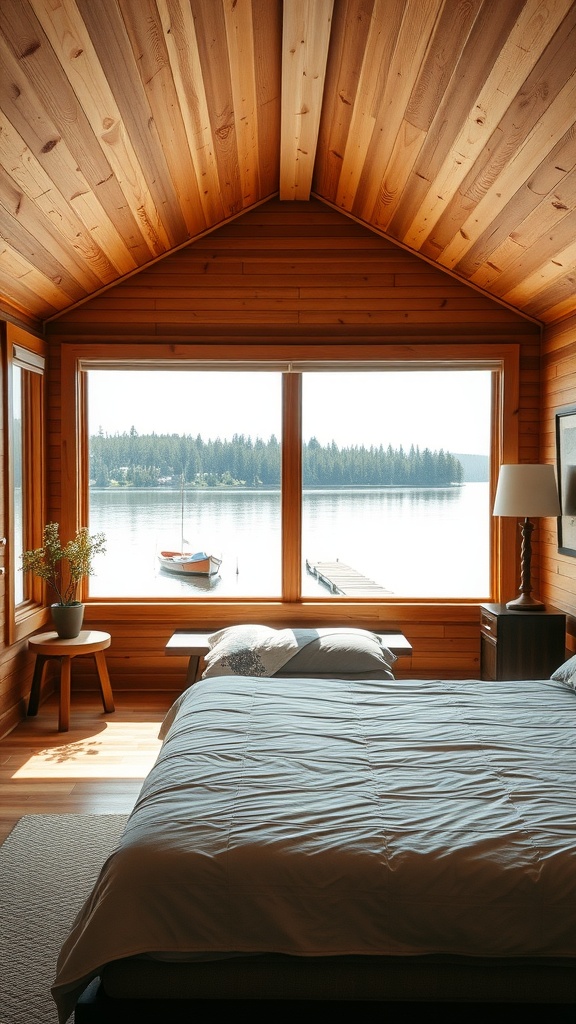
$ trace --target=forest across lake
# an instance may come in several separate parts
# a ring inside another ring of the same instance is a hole
[[[90,438],[90,479],[92,485],[100,488],[114,486],[150,487],[163,486],[221,487],[248,486],[252,487],[281,486],[281,446],[274,434],[267,440],[237,434],[228,440],[166,434],[140,434],[133,428],[127,433],[109,435],[100,432]],[[330,486],[337,487],[360,486],[405,486],[438,487],[460,484],[471,477],[464,470],[463,459],[485,460],[486,476],[481,471],[472,479],[487,479],[487,458],[480,456],[459,456],[441,449],[436,451],[411,445],[408,450],[382,445],[338,447],[334,442],[324,445],[313,438],[302,444],[303,487]]]

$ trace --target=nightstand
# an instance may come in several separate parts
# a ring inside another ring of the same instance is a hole
[[[509,610],[505,604],[482,604],[481,609],[481,678],[485,680],[546,679],[565,661],[566,627],[566,615],[553,609],[533,612]]]

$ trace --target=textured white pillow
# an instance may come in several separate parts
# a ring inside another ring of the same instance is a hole
[[[292,629],[277,629],[261,625],[251,624],[227,627],[209,636],[208,641],[210,649],[205,657],[202,678],[220,675],[263,676],[274,676],[298,649],[298,642]]]

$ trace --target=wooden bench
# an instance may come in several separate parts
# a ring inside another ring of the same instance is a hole
[[[165,653],[172,656],[187,656],[189,660],[186,678],[186,686],[191,685],[198,680],[203,669],[203,660],[209,650],[208,638],[211,634],[210,632],[179,630],[172,635],[166,644]],[[392,653],[399,657],[412,655],[412,645],[402,633],[390,633],[378,631],[372,631],[384,639],[385,644]]]

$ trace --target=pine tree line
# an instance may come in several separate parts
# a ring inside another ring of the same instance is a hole
[[[90,438],[90,480],[97,487],[120,486],[146,487],[179,486],[182,478],[187,486],[224,486],[279,487],[281,478],[281,446],[274,434],[266,441],[237,434],[230,440],[204,440],[199,436],[138,434],[133,427],[129,433],[106,435],[102,432]],[[451,454],[412,446],[408,451],[381,446],[355,446],[340,448],[333,442],[323,446],[313,437],[303,448],[303,486],[445,486],[462,482],[463,472],[461,462]]]

